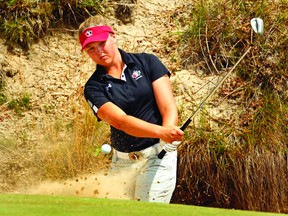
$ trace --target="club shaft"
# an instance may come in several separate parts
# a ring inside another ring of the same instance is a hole
[[[248,53],[251,50],[252,46],[249,46],[249,47],[245,52],[235,64],[231,69],[222,79],[214,88],[211,93],[209,93],[206,97],[201,103],[195,111],[185,122],[180,128],[183,132],[186,129],[193,119],[197,113],[201,110],[204,105],[208,100],[219,88],[223,83],[231,74],[238,65],[242,60]],[[166,152],[164,149],[158,154],[158,158],[161,159],[165,156]]]

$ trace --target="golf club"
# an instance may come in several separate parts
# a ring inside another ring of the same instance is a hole
[[[202,109],[204,105],[210,98],[219,88],[223,83],[231,74],[238,65],[247,54],[248,54],[252,47],[252,43],[247,50],[245,52],[239,59],[231,69],[221,80],[214,88],[204,99],[200,104],[198,107],[194,112],[185,122],[180,128],[183,132],[191,122],[197,113]],[[264,23],[262,19],[260,18],[252,18],[250,22],[251,25],[253,30],[258,34],[262,35],[264,30]],[[158,158],[161,159],[165,156],[166,152],[164,149],[158,154]]]

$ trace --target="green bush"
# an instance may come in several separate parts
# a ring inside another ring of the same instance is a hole
[[[29,95],[27,94],[23,94],[22,97],[14,99],[11,100],[8,104],[8,108],[15,111],[18,115],[22,115],[24,111],[30,110],[31,108],[31,100]]]
[[[36,1],[32,0],[16,0],[2,1],[0,3],[0,28],[1,36],[4,37],[9,45],[14,46],[18,44],[23,48],[27,50],[31,44],[47,34],[51,29],[59,26],[71,28],[77,26],[89,16],[101,13],[102,8],[101,4],[101,0],[94,1],[90,0],[79,1],[77,0],[66,0],[68,1],[52,0],[49,1],[45,0]]]

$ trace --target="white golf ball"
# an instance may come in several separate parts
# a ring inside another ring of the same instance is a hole
[[[101,148],[101,151],[105,154],[109,154],[110,153],[112,149],[110,145],[108,144],[103,144]]]

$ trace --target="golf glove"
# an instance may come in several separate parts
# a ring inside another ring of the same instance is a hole
[[[167,143],[161,140],[160,143],[160,144],[166,152],[171,152],[176,151],[178,147],[181,143],[181,141],[174,141],[171,143]]]

